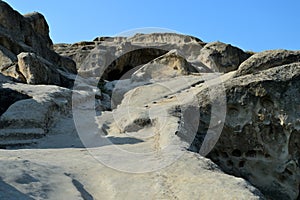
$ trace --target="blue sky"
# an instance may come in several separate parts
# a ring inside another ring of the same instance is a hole
[[[217,41],[217,40],[237,46],[245,50],[258,51],[273,49],[283,49],[300,50],[300,0],[284,0],[280,1],[272,0],[197,0],[193,1],[159,0],[143,1],[131,0],[111,0],[107,1],[97,0],[72,1],[68,0],[4,0],[17,10],[23,14],[30,12],[37,11],[43,13],[49,24],[51,37],[54,43],[72,43],[85,40],[91,40],[98,36],[113,36],[122,32],[136,28],[151,27],[157,27],[169,29],[182,33],[195,36],[206,42]]]

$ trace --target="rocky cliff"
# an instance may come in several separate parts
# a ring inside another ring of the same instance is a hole
[[[274,50],[256,53],[247,52],[237,47],[220,42],[205,43],[196,37],[170,33],[137,34],[131,37],[99,37],[93,40],[71,44],[53,44],[49,36],[49,26],[41,13],[22,15],[0,0],[0,186],[0,199],[214,199],[300,199],[300,183],[300,51]]]
[[[59,85],[69,87],[72,85],[72,81],[65,77],[62,72],[77,73],[74,61],[73,61],[67,57],[60,56],[53,51],[53,45],[49,35],[49,27],[44,17],[39,13],[31,13],[23,16],[14,10],[7,4],[1,0],[0,5],[0,19],[1,23],[0,30],[0,39],[1,43],[0,50],[0,72],[4,75],[12,77],[21,82],[31,84],[48,84]]]

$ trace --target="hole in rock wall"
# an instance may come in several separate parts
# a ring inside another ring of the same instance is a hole
[[[18,101],[21,100],[32,98],[32,97],[29,96],[8,88],[0,88],[0,116],[13,104]]]
[[[236,157],[241,157],[242,154],[240,150],[236,149],[232,151],[232,155]]]
[[[143,65],[155,59],[156,58],[161,56],[168,52],[168,51],[162,49],[150,48],[142,48],[144,49],[139,49],[128,52],[118,58],[111,63],[104,72],[101,78],[109,81],[118,80],[127,72],[134,68],[138,66]]]
[[[240,161],[239,164],[239,168],[243,168],[245,165],[245,161]]]

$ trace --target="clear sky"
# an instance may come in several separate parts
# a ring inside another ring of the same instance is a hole
[[[72,43],[85,40],[92,40],[98,36],[113,36],[121,32],[137,28],[150,27],[157,27],[171,29],[186,34],[193,35],[206,42],[216,41],[220,41],[234,45],[246,50],[259,51],[271,49],[283,49],[300,50],[300,0],[207,0],[182,1],[170,0],[154,0],[148,1],[126,0],[72,0],[3,0],[8,3],[16,10],[23,14],[35,11],[41,12],[46,18],[49,24],[51,37],[54,43]]]

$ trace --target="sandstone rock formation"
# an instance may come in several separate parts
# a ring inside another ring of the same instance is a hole
[[[50,62],[43,58],[38,56],[34,53],[23,53],[25,52],[21,53],[17,56],[18,60],[18,72],[21,73],[28,84],[49,84],[67,87],[72,87],[73,83],[72,79],[69,79],[67,75],[66,77],[63,72],[58,69]]]
[[[137,34],[131,37],[98,37],[94,41],[53,45],[49,35],[49,28],[43,16],[38,13],[21,15],[4,2],[0,1],[0,149],[0,199],[274,199],[287,199],[296,200],[300,198],[300,120],[299,110],[300,100],[300,72],[299,51],[275,50],[252,54],[230,45],[219,42],[206,43],[194,37],[171,33]]]
[[[239,76],[254,73],[274,67],[283,65],[287,64],[300,62],[300,51],[277,50],[276,50],[268,50],[270,51],[266,51],[259,53],[258,53],[252,56],[244,62],[243,62],[239,68],[236,73],[236,76]]]
[[[207,43],[200,51],[199,59],[206,65],[214,71],[219,72],[225,72],[225,73],[236,70],[242,62],[249,58],[251,54],[247,53],[236,47],[232,46],[229,44],[218,42]]]
[[[300,63],[283,65],[251,74],[230,79],[224,82],[227,99],[227,113],[224,127],[218,142],[209,156],[214,161],[220,165],[226,172],[245,178],[258,187],[263,193],[267,194],[273,199],[297,199],[299,192],[300,179],[299,156],[299,147],[298,142],[300,138],[299,131],[299,84]],[[203,126],[198,131],[198,138],[192,146],[199,145],[204,134],[206,134],[209,121],[209,113],[203,112]],[[200,110],[206,111],[210,109],[210,102],[200,101]],[[198,94],[198,99],[204,99],[207,95],[207,91],[203,91]],[[220,94],[218,88],[211,88],[216,91],[213,98],[217,98]]]
[[[69,80],[60,73],[60,70],[72,73],[76,73],[75,62],[68,58],[60,56],[51,49],[53,45],[49,35],[49,27],[44,17],[39,13],[33,13],[23,16],[11,8],[7,3],[0,1],[0,72],[5,75],[10,76],[22,82],[26,82],[32,84],[51,84],[60,85],[66,87],[70,87],[72,84],[72,80]],[[38,56],[32,57],[31,63],[27,63],[27,68],[24,72],[24,65],[19,63],[23,63],[22,58],[24,52],[33,53]],[[31,74],[32,66],[40,61],[43,57],[43,63],[40,70],[41,74],[40,75],[35,67],[35,74]],[[50,70],[51,72],[46,79],[42,76],[45,76],[45,68],[44,64],[47,62],[48,73]],[[32,76],[39,81],[32,81]],[[63,80],[58,81],[58,79],[65,79]]]
[[[194,72],[195,73],[200,72],[200,69],[198,72],[196,68],[185,60],[180,54],[177,50],[176,50],[168,52],[164,55],[153,60],[149,63],[141,67],[140,69],[136,70],[132,76],[131,80],[136,81],[142,80],[143,81],[150,80],[159,81],[159,79],[168,79],[173,78],[177,76],[187,75]]]
[[[95,161],[87,152],[77,149],[67,150],[57,149],[48,151],[43,163],[37,159],[38,155],[36,151],[30,150],[20,153],[4,152],[0,151],[5,156],[0,159],[1,192],[0,197],[4,199],[106,199],[110,200],[119,199],[217,199],[221,198],[226,199],[236,198],[244,200],[253,199],[260,199],[260,194],[257,190],[242,179],[233,177],[225,174],[214,164],[209,160],[187,151],[175,164],[158,172],[147,173],[143,174],[134,174],[119,172]],[[66,159],[60,158],[62,154]],[[42,149],[40,153],[46,153]],[[189,168],[185,167],[188,162]]]
[[[81,75],[91,77],[89,76],[97,77],[101,76],[102,78],[110,80],[116,80],[122,76],[128,70],[147,63],[154,59],[159,57],[168,52],[174,49],[178,50],[184,55],[181,55],[196,67],[203,68],[207,68],[198,58],[199,52],[205,44],[200,40],[194,37],[181,35],[173,33],[161,34],[163,33],[154,33],[149,35],[137,34],[132,37],[127,38],[125,37],[115,37],[97,38],[92,42],[83,42],[72,44],[58,44],[54,45],[54,49],[61,55],[71,57],[77,63],[77,67]],[[115,74],[115,77],[112,77],[108,74]],[[99,66],[103,66],[100,68],[105,71],[100,70]]]

